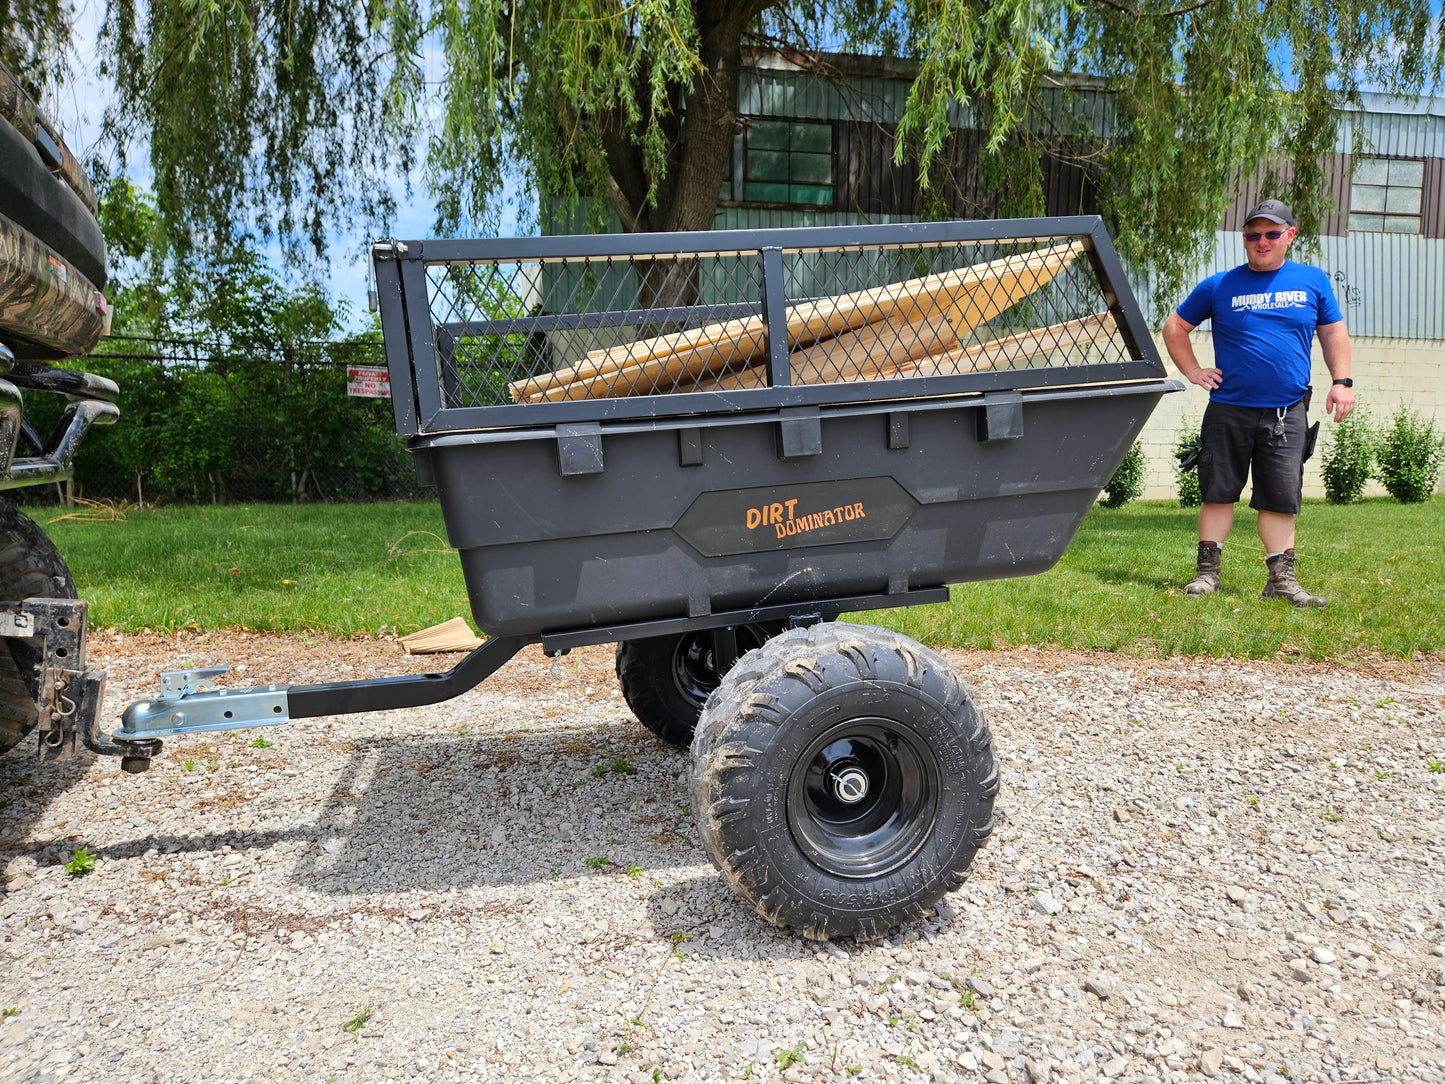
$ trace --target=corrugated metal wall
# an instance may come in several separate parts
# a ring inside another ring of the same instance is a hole
[[[1347,154],[1336,154],[1326,166],[1328,182],[1336,211],[1326,215],[1321,226],[1321,232],[1326,235],[1343,236],[1347,231],[1352,157]],[[1239,231],[1245,224],[1245,215],[1262,199],[1272,197],[1275,193],[1264,189],[1265,169],[1262,165],[1252,177],[1243,182],[1233,204],[1226,213],[1223,225],[1225,231]],[[1292,175],[1293,168],[1286,162],[1280,170],[1286,182]]]
[[[739,112],[745,115],[786,116],[823,120],[859,120],[895,124],[902,117],[910,87],[909,82],[899,78],[840,77],[832,80],[805,72],[768,66],[747,67],[746,62],[739,79]]]
[[[864,215],[852,212],[795,210],[772,208],[725,206],[717,209],[713,229],[777,229],[807,226],[855,225],[863,223],[913,222],[912,216],[898,215]]]
[[[1336,147],[1338,153],[1353,153],[1356,133],[1362,138],[1364,152],[1384,156],[1427,158],[1445,158],[1445,99],[1423,99],[1419,104],[1382,95],[1367,94],[1362,96],[1365,111],[1349,109],[1342,114]]]
[[[896,125],[903,117],[912,80],[911,75],[880,76],[839,74],[831,77],[771,63],[758,62],[750,66],[746,61],[740,76],[739,112],[745,115],[780,115],[816,119],[860,121]],[[1117,119],[1107,93],[1092,87],[1058,88],[1045,88],[1036,96],[1049,116],[1037,120],[1036,131],[1055,132],[1066,113],[1072,113],[1095,138],[1103,139]],[[973,110],[967,104],[952,102],[948,109],[949,125],[968,130],[979,126]],[[1084,134],[1072,125],[1063,126],[1075,135]]]
[[[1321,237],[1318,255],[1295,254],[1301,262],[1322,268],[1329,276],[1351,335],[1403,339],[1445,339],[1445,240],[1398,234],[1355,232],[1343,237]],[[1245,262],[1239,233],[1219,232],[1212,258],[1199,268],[1198,280]],[[1148,284],[1135,281],[1135,291],[1148,312],[1152,299]]]

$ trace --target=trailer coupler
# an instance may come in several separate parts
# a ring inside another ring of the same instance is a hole
[[[121,728],[112,735],[117,742],[126,743],[209,731],[277,725],[289,722],[288,687],[282,685],[237,689],[213,688],[213,679],[226,673],[231,667],[222,665],[188,670],[169,671],[161,673],[161,692],[155,699],[133,703],[123,711]]]

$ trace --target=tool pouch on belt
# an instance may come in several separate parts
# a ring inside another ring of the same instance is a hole
[[[1302,462],[1306,462],[1313,456],[1317,442],[1321,423],[1317,421],[1307,428],[1306,438]],[[1305,411],[1308,412],[1312,396],[1312,385],[1308,385],[1301,401]]]

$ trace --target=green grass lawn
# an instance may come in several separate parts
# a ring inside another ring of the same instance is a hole
[[[470,612],[456,554],[448,548],[439,505],[429,502],[383,504],[178,506],[129,510],[124,521],[48,520],[41,509],[30,510],[64,553],[82,595],[91,601],[92,623],[129,630],[238,627],[280,631],[322,630],[341,635],[415,630]]]
[[[1297,525],[1298,576],[1306,588],[1329,599],[1326,609],[1299,610],[1281,601],[1258,598],[1267,576],[1251,510],[1241,506],[1223,556],[1223,593],[1199,599],[1183,595],[1183,586],[1193,577],[1196,545],[1195,513],[1168,502],[1138,502],[1115,511],[1094,507],[1059,564],[1047,574],[1023,579],[960,585],[948,605],[889,613],[886,624],[927,643],[986,648],[1023,643],[1157,655],[1190,654],[1260,658],[1280,655],[1329,660],[1374,653],[1397,657],[1445,652],[1445,496],[1408,506],[1384,498],[1344,507],[1308,501]]]
[[[1184,597],[1181,587],[1193,574],[1194,513],[1167,502],[1139,502],[1115,511],[1094,508],[1056,569],[1038,577],[955,586],[950,604],[862,615],[933,645],[988,648],[1030,644],[1166,655],[1178,653],[1244,657],[1298,656],[1320,659],[1445,653],[1445,498],[1410,507],[1382,498],[1346,508],[1308,501],[1299,525],[1300,578],[1307,588],[1330,598],[1327,609],[1301,611],[1257,598],[1266,576],[1250,510],[1241,507],[1224,559],[1225,593],[1202,599]],[[96,624],[128,630],[229,627],[284,631],[321,630],[342,635],[414,630],[469,611],[456,555],[447,550],[439,507],[433,502],[371,505],[205,506],[131,510],[123,521],[55,520],[58,510],[32,509],[67,558]]]

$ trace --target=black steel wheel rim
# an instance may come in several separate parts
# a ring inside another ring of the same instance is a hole
[[[929,838],[937,817],[942,777],[939,762],[930,747],[910,728],[880,717],[861,717],[836,724],[810,743],[795,763],[787,789],[787,816],[794,839],[809,861],[823,872],[846,878],[869,879],[883,876],[905,865]]]
[[[723,675],[718,672],[712,630],[704,630],[683,635],[677,640],[672,659],[672,679],[677,692],[701,710],[710,695],[719,685]],[[736,628],[738,655],[759,647],[767,639],[766,635],[751,626]]]

